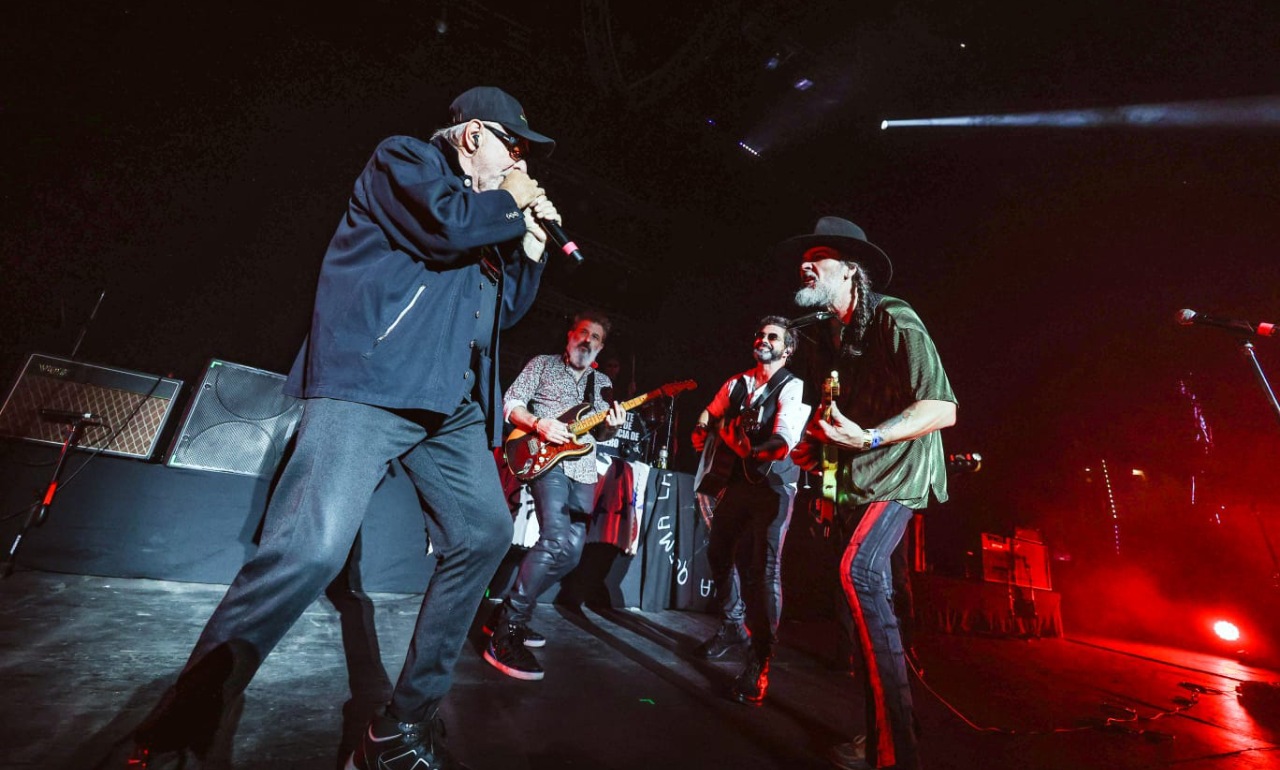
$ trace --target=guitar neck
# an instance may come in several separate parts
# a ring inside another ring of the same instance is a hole
[[[568,426],[571,432],[576,436],[584,435],[595,427],[606,418],[609,410],[606,409],[576,421]],[[656,389],[621,403],[624,409],[629,410],[641,405],[648,400],[661,394],[662,389]]]

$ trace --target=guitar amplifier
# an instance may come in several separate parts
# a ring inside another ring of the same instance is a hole
[[[1048,590],[1052,589],[1047,548],[1044,544],[1015,537],[1011,538],[989,533],[982,533],[982,563],[984,581],[1012,584],[1017,586]]]
[[[31,354],[0,410],[0,434],[39,443],[61,446],[65,440],[65,426],[41,418],[41,409],[93,414],[100,425],[86,425],[76,449],[100,451],[104,454],[145,459],[151,457],[182,385],[180,380],[91,364],[42,354]]]

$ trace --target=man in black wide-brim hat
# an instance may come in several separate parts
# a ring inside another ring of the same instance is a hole
[[[811,234],[790,238],[778,246],[779,256],[798,259],[803,285],[794,295],[798,306],[828,311],[834,316],[818,327],[808,370],[815,382],[834,370],[838,375],[839,391],[827,413],[817,415],[791,457],[809,471],[819,467],[824,445],[838,448],[834,525],[846,544],[840,566],[840,576],[861,655],[858,664],[866,689],[867,741],[839,745],[830,752],[833,763],[842,768],[890,767],[915,770],[920,766],[906,658],[892,599],[890,556],[900,541],[915,511],[925,508],[931,496],[941,502],[947,500],[947,477],[940,430],[955,423],[956,399],[933,342],[918,314],[904,301],[878,293],[892,278],[892,263],[855,223],[835,217],[822,217]]]

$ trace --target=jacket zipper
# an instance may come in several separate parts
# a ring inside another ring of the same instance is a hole
[[[383,333],[375,339],[375,344],[380,343],[386,339],[407,314],[414,306],[425,289],[425,285],[420,285],[408,304],[396,317]]]

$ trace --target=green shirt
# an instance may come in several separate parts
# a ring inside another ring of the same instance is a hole
[[[918,314],[902,299],[886,296],[881,298],[868,326],[861,356],[843,356],[835,367],[840,376],[840,394],[836,400],[841,411],[864,429],[874,428],[919,400],[957,401],[933,342]],[[839,501],[842,506],[856,506],[879,501],[895,501],[916,511],[927,507],[931,491],[938,503],[948,500],[946,466],[940,431],[934,431],[917,439],[889,444],[864,452],[842,450],[840,460]]]

